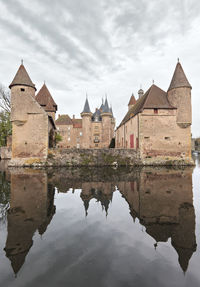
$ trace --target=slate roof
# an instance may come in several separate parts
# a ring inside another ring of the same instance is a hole
[[[70,115],[65,114],[67,115],[60,115],[56,121],[55,120],[56,125],[73,125],[73,123],[70,117],[68,116]]]
[[[42,87],[36,96],[36,99],[39,104],[46,110],[44,111],[49,111],[56,112],[57,110],[57,106],[50,93],[45,83]]]
[[[22,85],[31,87],[35,89],[36,91],[35,85],[31,80],[23,64],[21,64],[13,80],[9,86],[9,88],[10,88],[17,85]]]
[[[93,113],[92,117],[92,121],[95,121],[95,118],[98,118],[98,121],[101,121],[102,119],[101,114],[101,110],[100,109],[96,109],[95,113]]]
[[[91,111],[89,105],[88,99],[86,97],[86,99],[83,111],[81,112],[84,113],[91,113]]]
[[[106,98],[102,111],[102,113],[110,113],[110,111],[108,103],[107,98]]]
[[[101,112],[104,108],[104,102],[102,97],[102,103],[100,107]]]
[[[134,105],[136,102],[136,100],[133,94],[132,95],[129,101],[128,106],[130,105]]]
[[[170,85],[168,89],[168,91],[174,89],[174,88],[185,87],[192,88],[186,76],[180,63],[181,62],[178,62],[175,69]]]
[[[153,84],[142,97],[137,100],[135,104],[127,113],[119,126],[119,127],[129,120],[129,119],[133,117],[143,110],[144,109],[152,109],[156,108],[165,109],[175,109],[169,102],[167,97],[167,93],[155,85]]]

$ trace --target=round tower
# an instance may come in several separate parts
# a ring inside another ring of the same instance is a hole
[[[102,120],[102,147],[108,148],[110,144],[111,140],[113,136],[111,132],[112,128],[112,113],[110,108],[109,107],[108,103],[107,98],[106,98],[103,110],[101,114]]]
[[[191,91],[192,87],[187,79],[179,60],[178,60],[168,91],[168,99],[171,105],[177,108],[177,124],[179,124],[183,128],[188,126],[191,125],[192,121],[191,99]]]
[[[25,110],[23,113],[24,107],[26,104],[26,99],[25,95],[28,94],[32,96],[33,97],[35,97],[35,93],[36,89],[35,86],[31,80],[24,66],[22,60],[22,62],[12,82],[9,86],[11,90],[11,121],[18,120],[23,120],[26,115]],[[23,103],[24,101],[23,107],[21,98],[23,98]]]
[[[82,148],[90,148],[91,146],[91,120],[92,114],[89,105],[88,99],[86,97],[86,99],[83,111],[81,114],[82,120]]]

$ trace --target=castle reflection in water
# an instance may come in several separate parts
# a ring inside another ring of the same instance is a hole
[[[195,214],[193,204],[192,181],[192,169],[186,169],[180,170],[160,168],[158,169],[146,168],[148,169],[121,169],[117,170],[109,169],[75,169],[69,170],[63,169],[46,171],[42,170],[20,169],[14,169],[6,171],[6,181],[10,183],[10,208],[7,213],[8,231],[5,249],[6,255],[9,259],[15,275],[20,270],[30,249],[33,244],[33,236],[37,229],[41,236],[46,230],[56,212],[56,208],[54,202],[55,191],[63,193],[68,192],[69,188],[76,189],[81,189],[80,197],[83,202],[83,206],[87,217],[89,213],[90,200],[94,199],[102,204],[103,213],[109,214],[109,207],[115,191],[119,190],[123,198],[128,204],[133,221],[138,218],[140,224],[144,226],[148,235],[155,239],[155,248],[158,242],[165,242],[171,239],[171,244],[178,254],[179,263],[183,271],[186,272],[191,257],[196,250],[195,223]]]

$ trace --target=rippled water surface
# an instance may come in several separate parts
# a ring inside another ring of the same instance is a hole
[[[0,286],[45,286],[96,287],[163,286],[200,286],[200,168],[197,160],[196,168],[174,169],[161,168],[125,169],[100,168],[96,169],[59,169],[55,170],[5,169],[1,168],[0,175]]]

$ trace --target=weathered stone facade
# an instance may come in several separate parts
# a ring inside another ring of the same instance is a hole
[[[46,159],[48,154],[48,149],[52,144],[55,129],[55,125],[53,119],[45,111],[35,98],[35,93],[36,89],[25,69],[22,63],[13,81],[10,86],[11,92],[11,111],[12,133],[12,160],[20,158],[33,158]]]
[[[116,132],[116,147],[121,148],[128,148],[139,149],[142,160],[143,159],[155,157],[160,157],[191,158],[191,87],[185,75],[180,63],[178,62],[169,88],[167,93],[166,93],[153,84],[150,88],[144,95],[140,96],[138,100],[129,110]]]
[[[56,121],[56,126],[59,134],[61,135],[62,139],[57,145],[58,148],[80,148],[82,145],[82,119],[75,119],[75,117],[74,115],[72,119],[67,115],[58,115],[58,119]]]
[[[85,105],[82,113],[81,114],[82,119],[75,119],[75,117],[71,118],[67,115],[60,115],[56,121],[56,125],[59,132],[62,137],[62,141],[57,145],[60,148],[93,148],[97,149],[102,148],[108,148],[111,142],[114,137],[115,121],[111,108],[109,108],[107,100],[101,105],[100,109],[96,109],[95,113],[92,113],[90,110],[88,99],[86,99]]]

